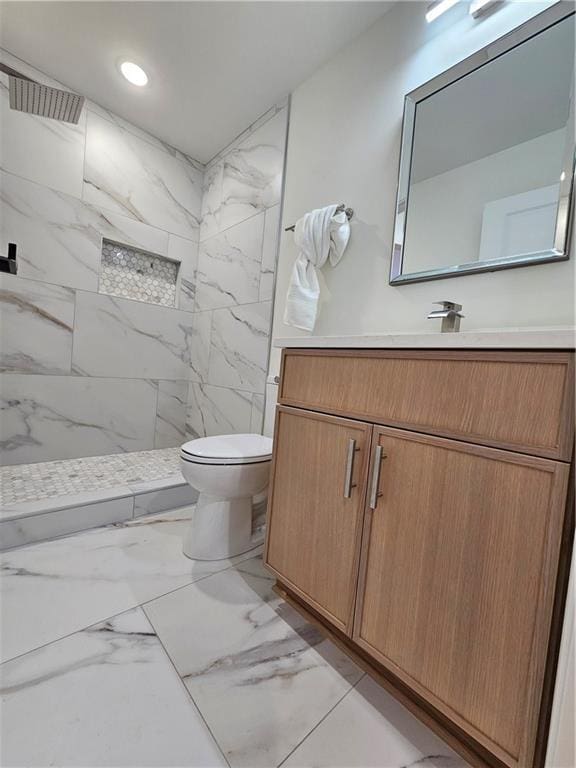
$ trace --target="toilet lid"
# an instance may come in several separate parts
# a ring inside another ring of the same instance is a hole
[[[222,464],[235,464],[252,463],[270,460],[272,453],[272,442],[270,438],[255,434],[238,434],[234,435],[224,435],[195,439],[184,444],[181,448],[181,455],[183,459],[199,463]]]

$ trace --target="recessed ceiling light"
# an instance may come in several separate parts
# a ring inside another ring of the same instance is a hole
[[[123,76],[132,84],[140,87],[145,86],[148,82],[148,77],[145,71],[138,65],[132,62],[125,61],[120,64],[120,70]]]

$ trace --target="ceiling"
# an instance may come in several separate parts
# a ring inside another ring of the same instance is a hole
[[[46,0],[39,2],[0,2],[0,46],[52,77],[202,162],[206,162],[270,107],[282,99],[348,42],[367,28],[391,6],[392,2],[306,2],[53,2]],[[146,88],[133,87],[118,74],[118,62],[126,58],[140,64],[150,76]]]

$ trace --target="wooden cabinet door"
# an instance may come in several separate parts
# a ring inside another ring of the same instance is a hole
[[[266,563],[281,581],[344,632],[351,634],[352,622],[359,564],[359,551],[364,504],[364,495],[370,445],[371,425],[286,407],[279,407],[277,411],[272,472],[269,497]]]
[[[567,464],[389,428],[374,428],[372,443],[373,466],[379,445],[382,455],[379,474],[372,468],[367,501],[375,501],[366,516],[354,637],[358,644],[412,689],[508,765],[528,768],[532,763],[542,691],[563,523],[565,498],[569,468]]]

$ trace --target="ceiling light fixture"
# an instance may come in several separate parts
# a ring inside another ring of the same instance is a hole
[[[140,87],[145,86],[148,82],[148,77],[145,71],[141,67],[134,63],[129,61],[123,61],[120,66],[120,70],[123,76],[132,84]]]
[[[501,0],[473,0],[470,5],[469,12],[474,18],[476,18],[481,15],[493,6],[501,2]]]
[[[456,5],[459,0],[437,0],[434,2],[428,4],[426,14],[426,22],[431,23],[455,5]]]

